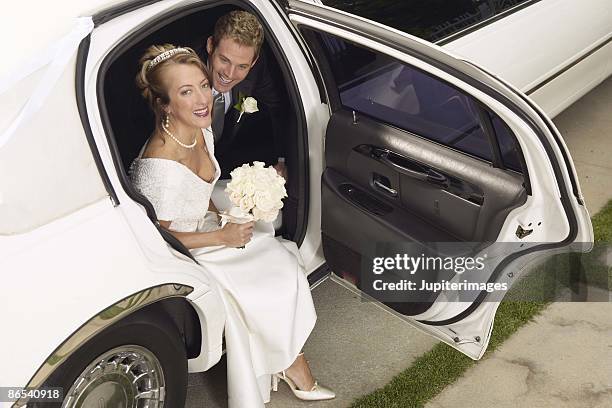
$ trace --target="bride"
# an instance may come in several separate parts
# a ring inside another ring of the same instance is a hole
[[[161,226],[167,229],[188,248],[207,272],[212,275],[224,304],[227,316],[225,330],[228,372],[228,400],[230,407],[261,407],[270,398],[270,384],[275,390],[279,380],[285,381],[299,399],[318,400],[334,398],[333,392],[315,382],[301,350],[315,323],[316,316],[308,283],[299,260],[299,253],[294,243],[277,241],[272,226],[261,222],[241,224],[228,223],[222,228],[218,227],[218,211],[210,199],[213,188],[220,175],[219,165],[214,156],[213,136],[210,129],[212,104],[212,95],[207,68],[191,49],[166,44],[150,46],[141,58],[137,84],[156,116],[156,129],[131,167],[130,174],[134,187],[152,203]]]

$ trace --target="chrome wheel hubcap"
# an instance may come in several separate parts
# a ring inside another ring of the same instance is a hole
[[[164,407],[165,380],[161,365],[155,355],[147,349],[136,345],[126,345],[111,350],[96,358],[77,378],[65,396],[62,408],[160,408]]]

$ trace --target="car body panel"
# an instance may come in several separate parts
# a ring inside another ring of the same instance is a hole
[[[180,284],[195,288],[190,297],[196,299],[210,292],[210,283],[201,268],[185,257],[181,260],[169,256],[161,259],[156,254],[170,253],[165,245],[147,253],[125,221],[124,214],[106,198],[66,217],[41,227],[30,233],[9,238],[0,237],[0,269],[4,272],[2,285],[15,290],[6,291],[0,299],[4,322],[15,322],[14,336],[5,336],[0,356],[5,361],[15,361],[11,356],[26,344],[29,352],[19,352],[19,363],[0,373],[0,383],[5,384],[27,384],[33,374],[54,350],[84,323],[110,306],[131,295],[144,289],[165,284]],[[219,323],[212,323],[203,327],[218,330],[209,337],[220,339]],[[223,308],[219,306],[210,317],[224,321]],[[149,222],[150,234],[158,234],[153,225]],[[33,339],[25,343],[23,339]]]
[[[108,195],[100,178],[79,118],[75,99],[67,100],[66,95],[74,96],[74,71],[76,56],[72,55],[47,96],[45,108],[35,111],[36,103],[29,105],[30,110],[23,108],[30,94],[47,79],[40,70],[7,88],[0,103],[3,113],[1,127],[4,141],[0,153],[0,235],[22,234],[62,217],[100,200]],[[24,122],[17,128],[12,124],[22,118]],[[29,117],[27,111],[33,112]]]
[[[527,94],[552,118],[607,77],[612,73],[612,48],[610,41],[612,34],[612,4],[606,0],[579,2],[572,0],[541,0],[481,28],[444,43],[443,48],[453,53],[476,63],[495,73]],[[593,51],[597,51],[558,78],[540,88],[541,84]]]

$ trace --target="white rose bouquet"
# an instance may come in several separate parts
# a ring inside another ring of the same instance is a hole
[[[287,197],[284,178],[278,175],[277,171],[272,167],[265,167],[265,163],[256,161],[252,165],[244,164],[230,172],[231,180],[227,185],[225,192],[229,195],[229,199],[234,206],[230,211],[221,215],[226,221],[243,222],[262,220],[266,222],[274,221],[283,205],[282,199]]]

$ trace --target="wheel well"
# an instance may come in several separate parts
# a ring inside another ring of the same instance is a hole
[[[173,322],[177,328],[180,334],[186,350],[187,358],[191,359],[198,357],[201,351],[202,339],[202,333],[200,321],[196,311],[186,298],[180,297],[164,298],[159,301],[148,305],[126,317],[128,319],[136,315],[152,313],[161,313],[169,317]]]
[[[159,302],[144,307],[111,324],[86,341],[46,378],[43,384],[43,388],[53,387],[63,389],[65,401],[80,401],[79,406],[86,399],[91,402],[85,389],[104,386],[104,383],[113,384],[111,388],[122,388],[122,395],[117,398],[128,398],[128,394],[133,393],[135,397],[140,391],[140,386],[135,381],[152,371],[140,371],[141,357],[142,353],[154,358],[156,369],[163,369],[165,395],[151,395],[152,398],[163,399],[167,405],[173,407],[184,406],[187,383],[187,354],[182,333],[172,317],[165,311],[167,306]],[[63,402],[47,401],[33,401],[25,400],[27,407],[38,408],[58,408]],[[101,362],[108,363],[109,370],[103,369],[93,376],[92,373],[102,367]],[[131,390],[125,390],[126,384],[135,385]],[[113,372],[122,364],[121,373]],[[180,305],[180,302],[169,302],[170,305]],[[128,372],[132,375],[127,384]],[[112,356],[111,360],[106,360],[106,356]],[[133,359],[126,364],[122,363],[126,360]],[[90,383],[83,388],[82,383]]]

